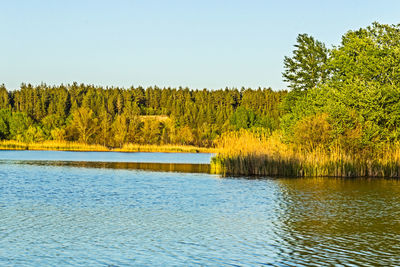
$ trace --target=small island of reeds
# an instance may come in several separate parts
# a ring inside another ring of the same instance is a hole
[[[281,133],[277,132],[267,135],[248,131],[230,132],[219,139],[220,150],[217,156],[213,158],[211,163],[213,172],[232,176],[258,176],[281,177],[387,177],[395,178],[400,177],[400,145],[387,145],[376,150],[350,151],[344,149],[339,145],[329,148],[318,146],[312,148],[283,142]]]

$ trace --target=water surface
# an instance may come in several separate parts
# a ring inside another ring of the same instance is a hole
[[[167,153],[145,152],[86,152],[64,151],[42,151],[26,150],[22,151],[4,150],[0,151],[0,160],[10,160],[33,161],[39,160],[42,161],[64,161],[99,162],[123,162],[158,163],[172,163],[203,164],[209,164],[213,153]]]
[[[224,178],[204,173],[183,173],[69,166],[62,165],[30,164],[12,160],[0,162],[0,266],[144,266],[204,265],[209,266],[277,265],[282,266],[304,265],[308,266],[357,265],[377,266],[400,265],[400,184],[399,180],[379,179],[337,179],[327,178],[305,179],[267,179]]]

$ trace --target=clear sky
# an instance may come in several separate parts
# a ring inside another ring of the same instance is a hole
[[[307,33],[330,46],[339,44],[341,37],[346,31],[370,25],[374,21],[391,24],[400,23],[400,1],[338,0],[334,1],[310,0],[277,1],[259,0],[227,1],[211,0],[166,0],[162,1],[148,0],[106,0],[0,0],[0,83],[4,83],[10,89],[18,88],[22,82],[37,84],[43,82],[49,84],[70,83],[74,81],[99,85],[130,86],[183,86],[214,89],[228,87],[271,87],[276,90],[286,88],[286,84],[282,81],[283,57],[291,54],[298,33]]]

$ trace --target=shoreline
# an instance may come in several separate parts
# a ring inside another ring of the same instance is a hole
[[[59,151],[92,152],[122,152],[127,153],[148,152],[171,153],[217,153],[219,149],[182,145],[150,145],[130,144],[126,144],[121,148],[110,148],[100,145],[90,145],[76,142],[58,141],[46,141],[42,142],[28,143],[11,140],[2,140],[0,143],[0,150],[12,150],[19,151],[17,150],[50,151]]]

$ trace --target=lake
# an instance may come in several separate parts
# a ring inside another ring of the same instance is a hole
[[[202,265],[211,266],[276,265],[280,266],[311,265],[400,265],[400,181],[388,179],[280,178],[253,179],[244,177],[224,178],[204,172],[191,173],[190,169],[165,171],[154,165],[152,169],[136,168],[131,163],[183,164],[196,166],[207,164],[212,154],[81,152],[15,151],[0,151],[0,266],[7,266],[151,266]],[[127,164],[119,168],[117,162]]]

